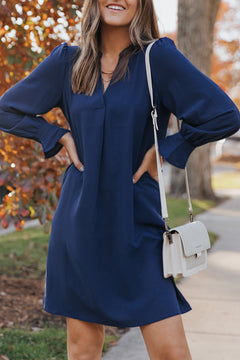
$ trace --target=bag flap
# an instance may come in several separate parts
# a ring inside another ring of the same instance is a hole
[[[205,226],[202,222],[198,221],[193,221],[195,222],[188,223],[171,229],[171,233],[177,232],[180,236],[182,240],[183,247],[185,255],[187,256],[191,256],[195,254],[200,253],[201,251],[209,249],[211,246],[209,237],[208,232]]]

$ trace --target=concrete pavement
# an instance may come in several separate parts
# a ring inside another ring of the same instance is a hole
[[[3,229],[5,228],[0,227],[0,236],[8,234],[12,232],[16,231],[16,229],[13,223],[10,223],[8,227],[9,228]],[[31,227],[40,226],[40,223],[38,219],[27,219],[29,220],[24,220],[26,221],[24,227],[24,229]]]
[[[238,360],[240,357],[240,195],[238,194],[229,200],[214,208],[198,216],[197,219],[202,220],[206,225],[208,229],[220,235],[219,239],[209,252],[208,259],[208,268],[205,270],[188,278],[183,278],[179,281],[177,286],[190,303],[193,310],[187,313],[182,316],[187,337],[193,360]],[[133,327],[123,335],[116,346],[110,349],[108,353],[102,358],[105,360],[147,360],[149,359],[140,329],[139,327]]]

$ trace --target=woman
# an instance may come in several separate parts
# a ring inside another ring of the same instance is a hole
[[[86,0],[83,12],[81,46],[69,46],[65,43],[60,45],[27,77],[15,85],[2,96],[0,103],[0,129],[13,134],[34,139],[42,144],[45,159],[55,155],[65,145],[71,162],[64,174],[60,199],[53,219],[48,251],[45,292],[43,302],[45,312],[66,316],[68,360],[84,359],[100,360],[104,338],[104,324],[122,327],[140,326],[149,355],[151,359],[191,359],[180,315],[192,308],[177,288],[173,278],[163,278],[161,258],[164,224],[159,211],[160,207],[150,101],[147,85],[144,54],[147,44],[154,39],[158,39],[151,49],[151,61],[155,99],[158,111],[159,131],[159,151],[168,162],[183,169],[190,154],[197,146],[229,136],[240,128],[240,115],[234,103],[216,84],[197,69],[179,52],[171,38],[159,36],[152,0]],[[60,106],[69,123],[71,131],[48,123],[40,116],[56,106]],[[182,129],[176,134],[165,137],[171,112],[183,120]]]

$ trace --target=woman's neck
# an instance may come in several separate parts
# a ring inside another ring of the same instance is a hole
[[[118,56],[121,51],[131,44],[131,42],[129,34],[129,27],[125,27],[109,26],[106,24],[102,24],[101,27],[101,31],[100,40],[101,42],[100,47],[102,52],[106,56],[113,57]]]

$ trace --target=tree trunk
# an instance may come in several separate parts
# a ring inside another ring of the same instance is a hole
[[[201,71],[209,77],[211,73],[212,57],[213,49],[214,27],[218,10],[220,6],[221,0],[203,0],[199,1],[191,0],[179,0],[178,5],[178,49]],[[197,148],[190,156],[188,162],[188,171],[191,195],[196,198],[215,198],[211,183],[211,173],[210,150],[211,144],[207,144]],[[184,171],[176,167],[172,167],[171,172],[170,194],[176,196],[182,195],[185,191]]]

